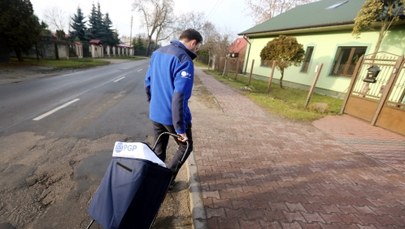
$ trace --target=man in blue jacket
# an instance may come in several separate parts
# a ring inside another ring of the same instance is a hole
[[[192,93],[194,74],[194,66],[193,61],[200,46],[202,41],[202,37],[200,33],[193,29],[188,29],[183,31],[178,40],[174,40],[168,45],[160,48],[153,52],[150,62],[149,68],[145,77],[145,88],[149,103],[149,117],[153,123],[155,140],[162,132],[171,132],[180,136],[176,140],[179,147],[168,167],[174,171],[183,165],[179,162],[183,154],[186,154],[185,159],[189,156],[193,148],[191,125],[192,118],[188,103]],[[163,135],[157,144],[155,152],[161,160],[165,161],[166,157],[166,150],[169,139],[169,135]],[[186,153],[187,146],[186,141],[190,142]]]

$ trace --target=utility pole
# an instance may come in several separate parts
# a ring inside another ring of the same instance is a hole
[[[133,15],[131,15],[131,19],[130,34],[130,41],[129,44],[131,48],[132,46],[132,34],[133,20]]]
[[[129,46],[130,54],[131,56],[135,55],[135,50],[133,49],[132,40],[132,35],[133,19],[133,15],[131,15],[131,20],[130,31],[130,35]]]

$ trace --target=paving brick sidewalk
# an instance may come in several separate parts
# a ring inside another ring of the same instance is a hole
[[[193,131],[195,142],[194,156],[195,156],[209,228],[251,229],[258,228],[405,228],[405,179],[404,172],[384,163],[362,152],[359,147],[350,143],[350,138],[338,138],[339,133],[327,133],[310,124],[288,121],[265,112],[251,101],[213,79],[199,70],[195,71],[208,90],[212,92],[220,105],[220,109],[206,107],[202,102],[195,98],[190,102],[193,113]],[[405,159],[405,138],[394,134],[389,143],[396,143],[395,153]],[[321,122],[316,124],[319,128],[329,126]]]
[[[329,116],[314,122],[313,125],[327,133],[339,141],[347,144],[352,147],[352,152],[356,152],[361,153],[389,166],[390,166],[405,174],[405,137],[383,129],[378,127],[374,127],[365,121],[354,118],[347,115],[341,116]]]

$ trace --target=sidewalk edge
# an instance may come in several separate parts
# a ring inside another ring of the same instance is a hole
[[[206,213],[203,205],[201,189],[200,185],[198,181],[197,167],[195,162],[194,153],[193,151],[189,156],[187,162],[187,167],[190,185],[189,184],[190,207],[191,212],[192,216],[192,224],[194,229],[207,229],[206,217]]]

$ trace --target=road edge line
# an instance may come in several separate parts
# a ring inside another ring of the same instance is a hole
[[[49,111],[33,119],[33,121],[37,121],[41,120],[46,117],[51,115],[56,112],[62,109],[67,107],[72,104],[80,100],[81,99],[77,98],[75,99],[70,101],[64,104]]]

